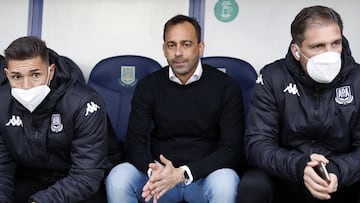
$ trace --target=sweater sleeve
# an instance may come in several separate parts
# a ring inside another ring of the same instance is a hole
[[[125,150],[128,161],[133,164],[136,168],[145,173],[147,173],[149,163],[153,162],[152,157],[149,152],[149,135],[150,127],[152,120],[152,110],[150,106],[152,102],[151,95],[150,91],[146,91],[144,87],[148,86],[144,80],[139,82],[135,90],[132,101],[131,113],[129,118],[128,129],[127,135],[125,141]]]
[[[0,135],[0,202],[13,202],[14,188],[14,179],[15,175],[16,167],[15,161],[12,158],[9,151],[8,151],[7,147],[2,138],[1,133]]]
[[[338,177],[339,187],[346,187],[358,182],[359,182],[360,178],[360,164],[359,160],[360,154],[360,121],[358,117],[355,125],[351,131],[352,139],[352,144],[353,150],[348,153],[343,153],[328,157],[330,161],[328,168],[329,173],[334,172]]]
[[[105,107],[98,97],[94,97],[90,100],[84,102],[74,119],[75,133],[72,143],[71,151],[71,155],[72,164],[68,176],[58,180],[55,184],[44,190],[38,192],[31,197],[33,199],[37,202],[79,202],[87,199],[97,192],[103,179],[104,173],[104,164],[106,160],[107,148],[107,123]]]

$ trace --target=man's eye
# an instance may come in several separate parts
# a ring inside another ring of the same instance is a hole
[[[337,41],[335,42],[334,42],[333,46],[337,47],[342,45],[342,42],[341,41]]]
[[[36,79],[39,78],[40,74],[39,73],[35,73],[31,76],[34,76],[32,77]]]
[[[190,43],[185,43],[184,46],[185,47],[189,48],[190,47],[193,45]]]
[[[13,75],[15,76],[12,76],[13,80],[20,80],[21,77],[17,75]]]

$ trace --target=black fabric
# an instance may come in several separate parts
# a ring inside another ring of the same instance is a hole
[[[0,56],[0,85],[4,85],[2,84],[6,83],[6,75],[4,71],[4,69],[6,66],[5,58],[1,55]]]
[[[331,161],[326,166],[329,172],[337,175],[340,188],[347,187],[360,181],[360,129],[360,65],[356,63],[352,57],[351,52],[345,37],[343,41],[342,62],[341,71],[331,83],[327,84],[318,83],[313,80],[304,72],[299,63],[292,55],[290,49],[285,58],[265,66],[260,72],[260,77],[254,89],[246,126],[245,138],[246,154],[249,165],[258,167],[277,177],[300,184],[303,182],[303,174],[304,168],[312,153],[322,154]]]
[[[76,79],[81,82],[81,83],[86,84],[85,79],[80,67],[74,62],[71,58],[57,54],[54,50],[50,49],[48,49],[49,51],[49,60],[50,64],[54,64],[61,69],[62,74],[63,74],[67,77],[75,78]],[[67,67],[66,69],[60,68],[62,67]]]
[[[46,179],[56,181],[53,185],[44,190],[32,194],[32,198],[39,202],[79,202],[93,195],[98,189],[108,171],[122,159],[122,143],[116,139],[107,116],[103,100],[99,94],[80,81],[77,74],[71,70],[68,63],[58,59],[58,55],[54,52],[50,52],[50,61],[56,64],[55,75],[50,84],[51,91],[42,103],[31,113],[23,106],[11,97],[9,85],[0,86],[0,109],[3,109],[0,113],[0,144],[0,183],[2,187],[0,191],[0,201],[12,201],[15,192],[14,179],[22,180],[13,173],[20,168],[37,177],[42,176]]]
[[[55,183],[54,181],[47,180],[37,177],[30,176],[24,175],[19,175],[15,183],[15,203],[27,203],[29,199],[32,195],[38,191],[43,190],[44,190]],[[93,195],[87,200],[80,202],[83,203],[106,203],[107,201],[105,186],[102,182],[101,187],[97,193]]]
[[[277,178],[261,170],[253,168],[245,172],[239,184],[238,191],[238,203],[276,203],[280,202],[303,203],[357,203],[359,197],[360,188],[358,183],[350,187],[343,188],[339,188],[339,190],[331,195],[331,199],[326,201],[319,200],[313,197],[303,184],[298,184],[294,182],[289,181]]]
[[[156,159],[162,154],[173,162],[174,166],[188,165],[195,180],[205,177],[211,172],[220,168],[235,168],[241,161],[243,126],[243,107],[241,90],[235,81],[221,71],[203,64],[203,72],[200,80],[187,85],[180,85],[169,80],[168,73],[168,67],[153,73],[142,79],[137,86],[133,98],[128,131],[125,146],[128,160],[141,171],[146,172],[149,163]],[[151,133],[150,144],[148,144],[148,133],[151,123],[155,123]],[[150,147],[151,153],[147,152]]]

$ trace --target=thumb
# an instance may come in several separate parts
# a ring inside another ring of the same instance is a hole
[[[165,156],[161,154],[160,156],[160,160],[163,164],[168,165],[172,165],[171,161],[166,158]]]

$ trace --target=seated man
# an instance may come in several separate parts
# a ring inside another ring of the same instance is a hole
[[[87,202],[106,202],[105,191],[101,188],[106,171],[110,169],[113,164],[107,156],[108,139],[114,139],[102,100],[98,94],[80,82],[70,69],[79,67],[68,67],[59,61],[56,53],[52,52],[50,56],[48,49],[43,41],[35,37],[22,37],[12,42],[5,51],[6,65],[5,71],[9,85],[0,85],[0,123],[0,202]]]
[[[236,190],[239,178],[234,169],[239,165],[242,149],[243,121],[243,107],[241,91],[236,82],[224,73],[214,68],[200,63],[200,56],[203,52],[204,45],[201,41],[201,29],[196,20],[179,14],[165,24],[163,36],[164,41],[163,50],[169,64],[170,65],[143,78],[137,85],[133,98],[128,130],[125,145],[128,163],[124,163],[113,168],[106,180],[106,185],[109,203],[115,203],[124,202],[129,203],[154,201],[166,203],[184,201],[195,203],[216,202],[232,203],[236,201]],[[148,133],[153,123],[150,139]]]
[[[320,6],[313,6],[302,9],[292,22],[291,27],[292,41],[287,54],[285,58],[265,66],[261,71],[254,90],[248,117],[245,136],[246,156],[249,164],[255,168],[245,173],[239,186],[239,202],[244,203],[297,202],[301,203],[314,202],[325,202],[351,203],[355,202],[359,193],[360,169],[360,67],[353,59],[348,43],[343,34],[343,24],[339,14],[331,8]],[[317,170],[324,165],[326,170]]]

